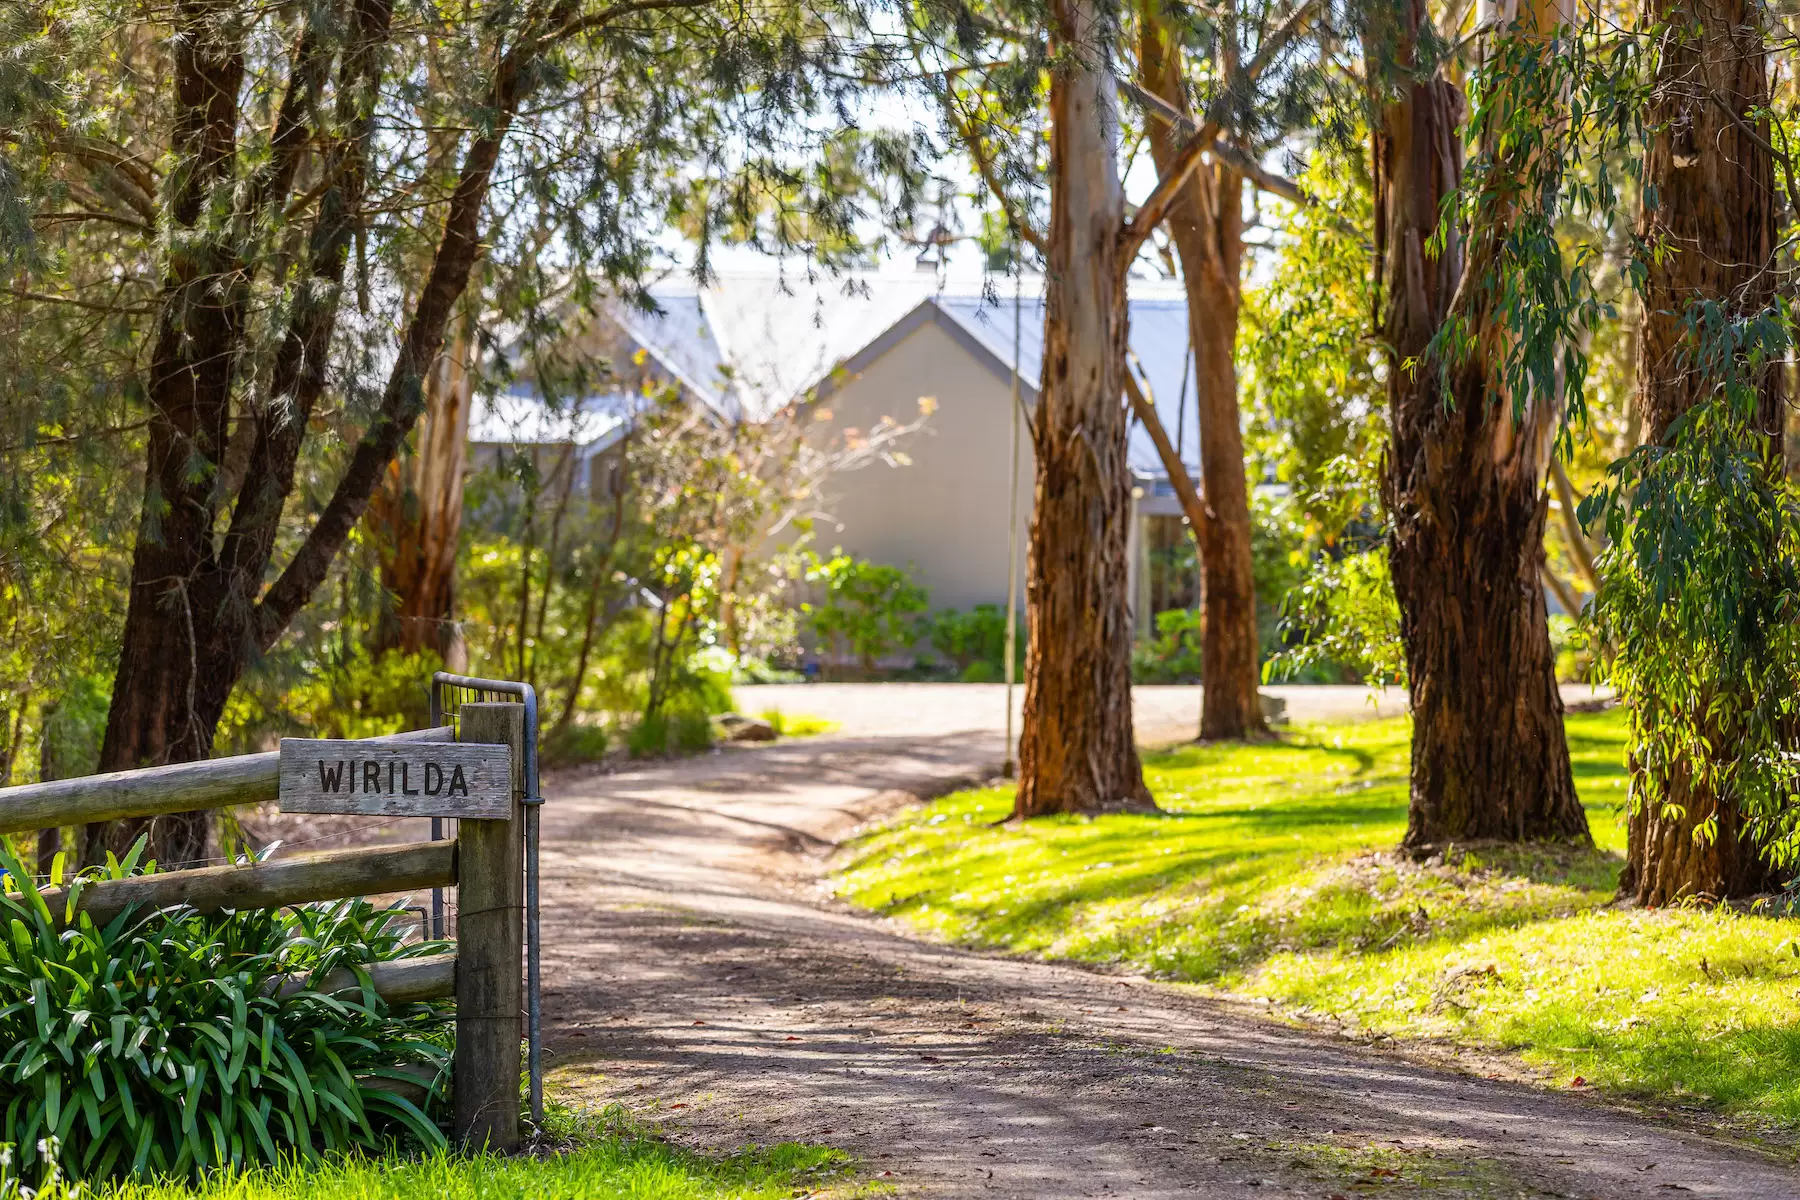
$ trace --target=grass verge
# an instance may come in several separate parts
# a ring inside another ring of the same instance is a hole
[[[814,736],[835,731],[840,727],[838,722],[808,714],[787,712],[773,708],[762,711],[760,718],[770,724],[778,737],[789,738]]]
[[[580,1122],[561,1151],[540,1156],[461,1155],[441,1152],[407,1159],[338,1158],[321,1167],[289,1166],[216,1176],[196,1185],[123,1183],[71,1190],[57,1183],[36,1193],[36,1200],[243,1200],[305,1200],[326,1195],[335,1200],[781,1200],[798,1195],[844,1199],[877,1195],[879,1186],[857,1179],[853,1160],[839,1150],[790,1142],[724,1156],[710,1156],[665,1142],[614,1109]]]
[[[842,861],[836,887],[842,897],[957,943],[1133,969],[1267,1000],[1283,1013],[1367,1032],[1510,1051],[1559,1081],[1667,1103],[1702,1105],[1772,1127],[1800,1128],[1800,925],[1777,916],[1698,908],[1642,912],[1611,907],[1624,839],[1624,724],[1615,713],[1570,715],[1568,729],[1576,779],[1596,842],[1596,849],[1480,848],[1417,865],[1389,852],[1404,831],[1410,729],[1405,720],[1302,728],[1282,743],[1186,747],[1146,758],[1146,776],[1165,813],[1154,816],[1063,817],[1005,826],[1011,789],[967,790],[911,812],[854,843]]]

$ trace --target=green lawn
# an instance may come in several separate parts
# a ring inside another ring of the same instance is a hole
[[[261,1169],[215,1178],[197,1186],[130,1183],[70,1190],[55,1185],[38,1193],[38,1200],[226,1200],[486,1200],[782,1200],[797,1195],[843,1198],[876,1194],[876,1185],[857,1180],[853,1161],[840,1151],[792,1142],[715,1158],[665,1143],[613,1111],[585,1121],[565,1151],[540,1157],[467,1156],[439,1153],[421,1158],[394,1160],[340,1160],[320,1168]],[[0,1197],[15,1195],[0,1185]]]
[[[1146,772],[1164,815],[1052,819],[1000,826],[1012,803],[1007,788],[961,792],[906,815],[851,846],[836,884],[843,897],[960,943],[1136,969],[1270,1000],[1283,1013],[1401,1037],[1432,1038],[1513,1051],[1560,1082],[1587,1084],[1655,1100],[1702,1103],[1753,1121],[1800,1126],[1800,926],[1790,920],[1695,909],[1637,913],[1611,907],[1623,843],[1624,727],[1617,712],[1568,718],[1576,778],[1599,848],[1590,852],[1535,849],[1462,856],[1456,865],[1414,865],[1389,852],[1404,830],[1409,727],[1404,720],[1303,728],[1279,744],[1182,748],[1146,759]]]

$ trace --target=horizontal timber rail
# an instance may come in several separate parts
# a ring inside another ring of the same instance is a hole
[[[276,908],[316,901],[454,885],[457,881],[457,841],[443,841],[357,848],[252,864],[193,869],[90,883],[80,893],[76,908],[101,924],[136,904],[148,911],[182,904],[203,912]],[[65,911],[65,891],[57,890],[43,893],[54,917]]]
[[[455,1044],[452,1074],[454,1135],[461,1144],[506,1152],[520,1145],[521,1014],[527,1007],[520,976],[525,920],[523,861],[528,792],[525,771],[535,743],[524,718],[534,705],[465,702],[457,707],[457,724],[361,741],[391,746],[382,761],[412,758],[391,754],[394,743],[445,742],[507,747],[502,769],[491,754],[473,756],[495,775],[479,796],[447,811],[458,820],[456,840],[360,847],[281,859],[97,880],[41,892],[54,920],[67,921],[71,905],[101,924],[129,911],[149,912],[185,908],[205,912],[273,909],[344,898],[457,887],[459,919],[455,952],[337,969],[319,977],[280,976],[265,983],[268,995],[306,990],[332,994],[368,987],[391,1005],[454,999]],[[0,835],[281,800],[281,753],[277,751],[0,789]],[[446,1082],[433,1072],[415,1081],[411,1067],[377,1073],[382,1084],[417,1091]],[[295,811],[305,811],[306,796],[289,796]],[[400,796],[420,795],[407,787],[403,768]]]
[[[455,995],[456,957],[453,953],[394,960],[366,965],[362,969],[376,995],[390,1005],[397,1005],[451,998]],[[356,972],[347,967],[336,969],[318,981],[302,976],[285,978],[275,989],[279,995],[291,995],[304,990],[313,990],[328,994],[360,990],[362,984]]]
[[[277,798],[279,783],[279,751],[261,753],[110,773],[0,789],[0,834],[273,801]],[[449,726],[368,739],[372,743],[456,740]]]

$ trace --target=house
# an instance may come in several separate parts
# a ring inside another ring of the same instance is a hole
[[[801,271],[721,274],[702,287],[683,277],[652,286],[657,314],[617,305],[605,315],[612,359],[661,378],[727,420],[758,420],[796,399],[809,396],[836,429],[867,429],[883,416],[911,420],[922,396],[937,401],[928,425],[904,447],[910,465],[875,465],[833,477],[825,505],[833,520],[815,531],[820,547],[840,546],[861,558],[911,567],[937,609],[1007,602],[1008,549],[1016,500],[1021,590],[1034,482],[1030,438],[1021,418],[1035,408],[1042,351],[1042,280],[1003,277],[947,280],[934,271],[811,275]],[[1133,280],[1130,294],[1131,350],[1171,437],[1180,434],[1184,460],[1197,464],[1198,444],[1183,289],[1175,282]],[[1135,478],[1130,542],[1134,612],[1141,633],[1157,608],[1194,600],[1186,580],[1153,579],[1152,551],[1185,540],[1180,510],[1148,434],[1133,424],[1128,459]],[[507,442],[569,441],[581,463],[599,462],[629,415],[623,395],[588,401],[590,434],[570,433],[535,411],[528,389],[520,389],[475,423],[477,456]],[[1016,425],[1019,457],[1017,492],[1008,491]],[[1015,364],[1020,405],[1013,404]]]

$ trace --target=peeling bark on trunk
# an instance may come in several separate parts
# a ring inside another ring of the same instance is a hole
[[[384,614],[377,632],[375,650],[415,653],[428,649],[436,651],[452,671],[464,665],[454,661],[463,645],[454,624],[455,565],[462,517],[468,431],[473,399],[473,319],[464,314],[449,344],[426,378],[424,411],[419,422],[415,448],[394,460],[371,501],[367,521],[376,531],[382,583],[393,599],[393,610]]]
[[[1034,430],[1036,475],[1028,561],[1029,640],[1015,817],[1152,807],[1134,743],[1129,672],[1131,629],[1127,589],[1126,541],[1130,507],[1123,380],[1128,316],[1119,253],[1125,203],[1116,163],[1118,127],[1113,77],[1107,64],[1114,26],[1108,10],[1090,0],[1053,0],[1052,29],[1062,57],[1051,78],[1051,204],[1041,398]]]
[[[1683,319],[1690,302],[1713,300],[1740,314],[1762,310],[1774,300],[1778,207],[1766,117],[1752,115],[1769,104],[1768,65],[1760,13],[1742,0],[1651,0],[1645,11],[1646,25],[1671,27],[1664,36],[1647,126],[1657,130],[1645,163],[1645,188],[1654,188],[1658,203],[1640,215],[1640,236],[1665,242],[1673,252],[1648,266],[1637,358],[1637,406],[1651,441],[1664,442],[1673,423],[1717,387],[1691,359]],[[1738,809],[1731,799],[1696,790],[1683,764],[1672,764],[1671,775],[1660,782],[1684,814],[1670,817],[1642,806],[1630,819],[1627,862],[1620,889],[1644,905],[1663,905],[1685,897],[1734,898],[1777,888],[1781,881],[1748,841]],[[1760,414],[1770,437],[1769,470],[1780,470],[1781,368],[1772,365],[1762,380]],[[1698,827],[1716,814],[1718,834],[1709,841],[1697,841]]]
[[[1481,269],[1507,231],[1505,207],[1486,207],[1464,243],[1454,230],[1436,258],[1427,245],[1439,226],[1443,200],[1460,184],[1462,95],[1439,75],[1411,82],[1384,103],[1375,137],[1376,207],[1391,438],[1382,478],[1383,497],[1393,525],[1388,551],[1411,679],[1414,725],[1407,848],[1419,853],[1470,840],[1590,840],[1585,819],[1574,790],[1540,575],[1547,505],[1545,474],[1557,414],[1551,401],[1535,396],[1518,418],[1493,376],[1501,333],[1480,288],[1458,290]],[[1457,303],[1464,303],[1474,348],[1444,376],[1427,348]],[[1408,65],[1429,15],[1423,0],[1413,0],[1400,11],[1395,59]]]
[[[1235,367],[1235,345],[1241,308],[1242,224],[1242,176],[1217,161],[1197,169],[1170,208],[1166,224],[1175,245],[1187,293],[1190,334],[1197,364],[1198,432],[1205,512],[1188,514],[1199,548],[1206,602],[1203,635],[1201,740],[1239,739],[1268,733],[1258,694],[1260,649],[1252,562],[1251,521]],[[1146,13],[1141,26],[1139,68],[1145,88],[1191,118],[1179,55],[1165,23]],[[1169,123],[1152,121],[1147,132],[1158,173],[1168,173],[1181,149],[1181,132]],[[1186,468],[1178,462],[1167,466],[1171,473]]]

